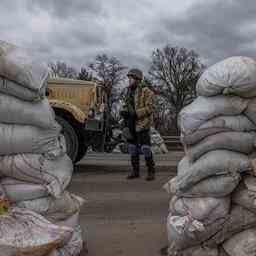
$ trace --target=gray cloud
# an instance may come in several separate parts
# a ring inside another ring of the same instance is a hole
[[[43,10],[47,12],[51,15],[57,18],[65,19],[69,19],[70,17],[74,17],[81,15],[98,15],[102,10],[100,1],[98,0],[89,1],[85,0],[46,0],[40,1],[42,0],[27,0],[26,5],[27,9],[30,11],[36,12],[39,10]]]
[[[169,43],[177,45],[182,45],[196,49],[199,53],[211,63],[232,55],[248,55],[254,57],[256,48],[255,41],[255,27],[251,26],[255,24],[255,19],[256,3],[253,1],[223,1],[220,0],[216,1],[206,1],[197,3],[192,6],[181,17],[162,17],[154,31],[149,31],[147,38],[153,43],[161,43],[164,39],[165,35],[169,35]],[[158,27],[160,29],[160,35]]]
[[[92,61],[96,54],[105,53],[118,58],[127,66],[137,66],[145,70],[149,67],[151,54],[154,49],[162,47],[167,44],[182,46],[196,50],[206,62],[210,64],[232,55],[246,55],[255,57],[256,53],[255,35],[256,31],[255,13],[256,9],[256,2],[248,0],[243,1],[235,0],[213,0],[209,1],[197,0],[160,0],[156,1],[148,0],[131,0],[127,1],[113,0],[96,0],[92,1],[86,0],[22,0],[2,0],[0,12],[0,38],[39,52],[40,57],[47,61],[61,60],[77,67]]]

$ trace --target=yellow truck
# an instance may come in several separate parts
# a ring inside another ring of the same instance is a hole
[[[105,107],[104,109],[105,95],[101,86],[92,81],[77,80],[62,78],[53,78],[48,80],[47,96],[52,107],[55,113],[57,122],[62,126],[62,132],[66,140],[67,148],[67,153],[74,163],[79,161],[84,156],[89,145],[90,145],[99,150],[103,147],[105,132]]]

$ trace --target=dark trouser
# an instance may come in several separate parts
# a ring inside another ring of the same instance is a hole
[[[148,168],[148,173],[153,172],[156,170],[154,168],[155,164],[153,159],[153,155],[151,149],[151,140],[149,132],[149,130],[142,130],[144,131],[136,132],[134,139],[128,141],[128,147],[129,153],[131,157],[131,162],[133,169],[134,173],[139,173],[140,161],[140,154],[142,153],[144,156],[146,164]]]

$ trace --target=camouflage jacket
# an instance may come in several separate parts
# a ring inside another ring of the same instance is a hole
[[[137,132],[141,131],[142,130],[150,129],[153,123],[153,97],[154,93],[146,86],[139,84],[135,90],[134,97],[134,105],[137,118],[136,117],[135,124],[135,128]],[[128,107],[129,102],[127,100],[124,104]]]

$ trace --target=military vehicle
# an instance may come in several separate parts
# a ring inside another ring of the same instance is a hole
[[[77,80],[62,78],[53,78],[48,80],[47,96],[52,107],[55,113],[57,122],[62,126],[62,132],[66,140],[67,149],[67,153],[74,163],[78,162],[85,154],[89,145],[92,145],[93,148],[100,151],[104,146],[106,134],[105,121],[106,123],[105,112],[105,95],[100,85],[92,81]]]

